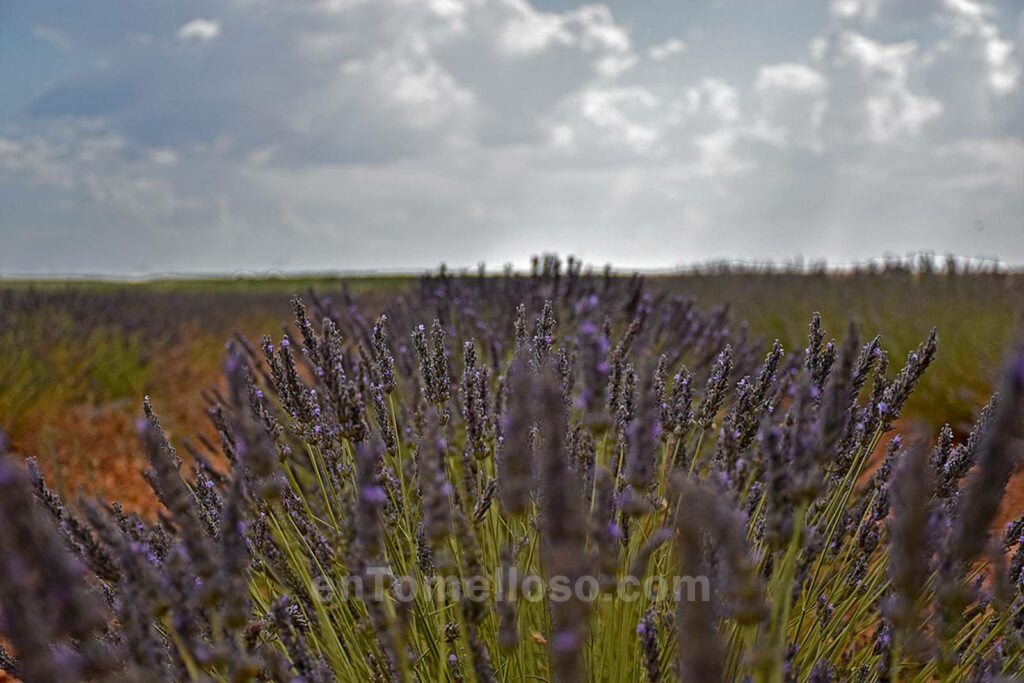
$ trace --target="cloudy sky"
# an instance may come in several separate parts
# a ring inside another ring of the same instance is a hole
[[[815,3],[804,0],[609,0],[604,4],[544,0],[0,0],[0,273],[123,273],[409,268],[525,261],[532,252],[555,251],[630,267],[666,267],[711,259],[823,258],[843,262],[924,249],[1024,263],[1024,1],[842,0]]]

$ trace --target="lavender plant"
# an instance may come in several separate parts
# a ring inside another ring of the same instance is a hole
[[[223,388],[207,397],[219,441],[178,454],[147,401],[138,429],[151,466],[146,475],[165,512],[146,520],[110,502],[62,502],[34,468],[0,460],[0,626],[5,638],[0,667],[26,680],[435,681],[548,680],[652,681],[1003,680],[1024,670],[1024,521],[990,544],[992,524],[1016,460],[1024,410],[1024,346],[1011,350],[1000,392],[964,443],[944,429],[933,452],[921,438],[907,445],[891,433],[901,410],[937,353],[932,333],[893,376],[878,338],[862,345],[856,327],[832,342],[815,315],[806,347],[792,351],[750,339],[721,308],[702,314],[692,300],[649,290],[642,279],[585,273],[579,261],[543,257],[528,276],[456,277],[441,271],[373,315],[348,299],[296,301],[294,332],[252,348],[237,341],[228,347]]]

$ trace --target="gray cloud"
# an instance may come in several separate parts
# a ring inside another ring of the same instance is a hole
[[[717,257],[782,259],[799,254],[843,261],[916,248],[1024,261],[1024,154],[1021,10],[963,0],[941,4],[840,0],[831,3],[809,40],[805,20],[789,39],[757,44],[758,28],[736,18],[728,64],[713,58],[730,18],[719,11],[675,36],[654,30],[651,16],[597,5],[543,11],[523,0],[318,0],[287,4],[268,0],[218,0],[169,5],[96,3],[96,13],[71,23],[61,8],[26,3],[20,16],[42,46],[76,55],[77,61],[0,126],[0,272],[108,272],[420,267],[525,259],[532,252],[553,249],[630,266],[665,266]]]

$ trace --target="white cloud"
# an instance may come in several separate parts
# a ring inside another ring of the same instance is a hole
[[[544,12],[526,0],[210,0],[209,18],[190,21],[170,40],[136,38],[169,34],[142,9],[101,39],[67,31],[84,66],[47,90],[31,119],[0,124],[0,194],[6,224],[22,226],[25,237],[0,256],[0,272],[42,253],[63,270],[74,270],[90,243],[99,244],[94,269],[122,269],[125,242],[151,255],[159,268],[290,267],[422,267],[443,259],[453,263],[498,262],[546,249],[580,252],[587,259],[660,266],[716,256],[873,256],[882,248],[931,248],[973,253],[975,236],[962,240],[958,228],[979,218],[996,227],[1024,211],[1019,179],[1024,168],[1024,102],[1019,85],[1022,36],[1008,34],[1004,9],[970,0],[934,4],[873,0],[837,0],[819,28],[755,44],[760,29],[737,21],[734,35],[700,16],[682,37],[645,43],[649,18],[628,3]],[[1005,235],[999,245],[1024,262],[1024,245]],[[216,50],[181,50],[179,42],[214,42]],[[724,58],[719,47],[724,34],[734,46]],[[40,26],[66,24],[39,16]],[[868,235],[854,241],[843,230]]]
[[[884,0],[832,0],[831,5],[831,10],[834,16],[844,19],[851,19],[856,18],[868,22],[873,22],[878,18]]]
[[[739,139],[738,132],[724,128],[714,132],[696,137],[694,143],[700,151],[700,157],[698,165],[699,174],[720,182],[729,176],[744,173],[753,169],[753,163],[749,160],[743,159],[735,153],[734,149]]]
[[[176,164],[179,158],[178,154],[174,150],[162,148],[151,150],[148,155],[148,159],[153,163],[159,166],[170,166]]]
[[[650,150],[659,138],[659,131],[653,126],[640,123],[630,116],[631,111],[649,111],[658,107],[659,101],[651,92],[642,88],[620,88],[618,89],[594,89],[586,91],[582,94],[580,105],[582,115],[589,123],[606,132],[609,140],[623,143],[637,153],[644,153]]]
[[[587,5],[565,13],[542,12],[535,10],[526,0],[505,0],[512,15],[501,29],[498,43],[505,52],[512,56],[526,56],[533,55],[554,45],[566,47],[577,46],[587,52],[606,50],[617,52],[627,52],[631,46],[629,36],[615,21],[607,7],[603,5]]]
[[[842,57],[850,58],[858,64],[866,76],[882,75],[902,82],[906,79],[908,64],[917,51],[917,44],[912,41],[890,44],[878,42],[858,33],[850,31],[841,35],[839,50]]]
[[[435,60],[428,55],[417,56],[398,53],[380,53],[367,66],[366,72],[357,75],[367,87],[377,92],[383,106],[397,113],[403,123],[411,128],[422,130],[435,129],[460,117],[472,118],[475,105],[473,94],[464,88]]]
[[[791,63],[782,63],[762,66],[759,70],[756,85],[757,89],[762,92],[773,89],[779,89],[818,93],[822,92],[827,86],[827,81],[821,73],[803,64]]]
[[[819,154],[823,148],[821,129],[828,106],[827,95],[828,81],[822,73],[804,64],[792,63],[781,63],[762,66],[759,70],[755,86],[760,104],[760,111],[751,131],[752,135],[780,147],[796,143]]]
[[[896,92],[873,96],[866,103],[870,121],[870,135],[872,142],[885,143],[903,134],[916,135],[926,123],[942,113],[944,106],[939,102],[931,98],[915,96],[906,92]]]
[[[35,38],[43,42],[51,45],[65,52],[71,52],[74,48],[74,44],[65,33],[49,26],[37,24],[33,26],[32,33]]]
[[[604,49],[620,52],[631,50],[631,40],[625,28],[616,21],[608,7],[600,4],[591,4],[571,11],[566,14],[566,25],[579,34],[579,44],[585,51],[593,51]]]
[[[672,38],[661,43],[659,43],[648,48],[648,56],[655,61],[664,61],[685,51],[686,45],[683,41],[676,38]]]
[[[128,142],[122,137],[88,124],[82,126],[63,125],[49,138],[31,136],[17,141],[0,138],[0,175],[10,182],[27,181],[61,191],[68,209],[88,211],[103,210],[126,216],[150,226],[169,219],[202,209],[203,203],[199,198],[183,196],[172,181],[162,176],[162,169],[175,164],[179,157],[174,151],[165,149],[146,150],[138,159],[125,158]]]
[[[221,32],[221,28],[219,22],[212,20],[201,18],[197,18],[188,22],[180,27],[176,34],[179,40],[185,41],[208,42],[213,40],[219,36]]]
[[[466,6],[459,0],[429,0],[428,4],[431,10],[441,17],[453,20],[457,20],[464,16],[467,10]]]
[[[502,29],[498,43],[505,53],[511,56],[528,56],[543,51],[553,44],[567,46],[573,44],[573,37],[565,26],[561,16],[553,14],[536,12],[527,6],[520,6],[518,16],[514,17]]]
[[[740,114],[738,90],[733,86],[718,78],[709,77],[703,79],[694,87],[688,88],[688,93],[698,105],[726,122],[733,122],[739,120]]]
[[[980,3],[969,0],[944,0],[944,3],[947,8],[964,17],[975,21],[982,20],[993,13],[991,8]]]
[[[926,125],[944,113],[945,104],[923,92],[916,92],[911,82],[918,80],[923,65],[918,44],[913,41],[882,43],[855,31],[845,30],[834,36],[822,59],[836,82],[831,90],[836,96],[830,104],[835,139],[843,137],[883,144],[920,134]]]
[[[918,33],[926,33],[922,28],[933,22],[935,13],[939,4],[931,0],[832,0],[830,7],[833,18],[840,22],[857,24],[864,28],[879,29],[893,29]]]
[[[1005,95],[1015,90],[1021,75],[1021,66],[1019,58],[1019,50],[1008,40],[1002,38],[998,26],[993,22],[994,10],[990,6],[968,0],[945,0],[946,18],[953,28],[954,36],[953,41],[941,47],[945,49],[956,49],[978,55],[987,67],[987,82],[997,95]]]

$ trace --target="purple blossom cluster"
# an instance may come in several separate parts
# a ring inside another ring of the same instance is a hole
[[[806,347],[792,351],[751,337],[720,308],[702,312],[694,300],[650,287],[643,278],[587,272],[579,261],[537,258],[529,275],[455,276],[442,270],[373,312],[347,294],[293,301],[295,328],[253,347],[238,338],[227,347],[223,388],[205,396],[219,443],[202,440],[179,455],[147,400],[138,432],[150,464],[146,476],[163,507],[158,519],[145,519],[109,501],[62,502],[35,467],[0,459],[0,667],[26,681],[131,680],[333,681],[651,680],[1001,680],[1024,667],[1024,516],[994,540],[990,532],[1018,456],[1024,410],[1024,347],[1012,350],[1001,389],[964,440],[945,428],[932,449],[924,436],[891,436],[900,413],[938,351],[934,331],[892,376],[880,338],[863,343],[856,324],[840,340],[829,340],[820,315],[812,316]],[[516,601],[501,578],[518,575],[593,579],[608,600]],[[621,581],[707,576],[710,598],[614,601]],[[499,589],[483,600],[425,592],[405,601],[401,579],[490,578]],[[383,576],[388,591],[328,602],[318,587]]]

